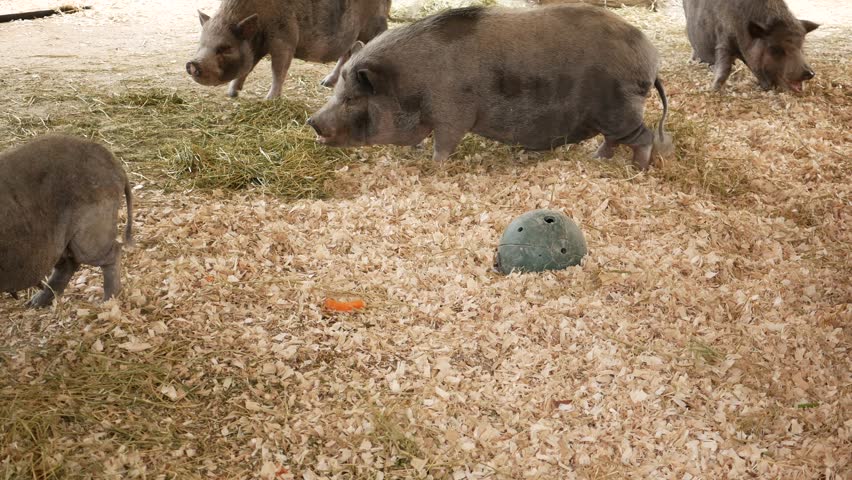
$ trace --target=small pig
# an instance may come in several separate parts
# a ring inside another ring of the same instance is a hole
[[[198,84],[214,86],[230,82],[228,95],[235,98],[242,88],[246,78],[260,60],[269,53],[271,58],[273,81],[266,99],[279,98],[282,86],[293,58],[316,62],[338,61],[334,69],[321,83],[331,88],[336,82],[341,68],[348,58],[350,49],[359,40],[365,43],[386,30],[391,0],[223,0],[217,15],[212,18],[199,11],[202,30],[200,45],[194,59],[186,63],[186,70]]]
[[[322,143],[335,146],[382,144],[416,145],[433,131],[433,160],[446,161],[467,132],[535,151],[581,141],[602,133],[605,138],[596,155],[610,159],[618,143],[632,147],[634,164],[647,170],[652,157],[652,147],[669,145],[669,137],[662,132],[668,104],[658,73],[658,53],[642,32],[606,9],[583,5],[561,5],[530,9],[471,7],[445,11],[401,28],[390,30],[362,48],[356,46],[331,97],[308,121]],[[644,101],[654,85],[664,106],[657,136],[643,124]]]
[[[815,22],[795,19],[783,0],[682,0],[687,22],[687,34],[693,49],[693,59],[712,65],[715,73],[713,89],[718,91],[725,83],[736,59],[742,60],[753,73],[764,91],[772,88],[802,92],[803,82],[815,77],[815,73],[806,62],[802,51],[805,35],[819,27]]]
[[[91,141],[71,136],[47,135],[0,154],[0,238],[0,292],[12,293],[39,285],[46,274],[53,272],[43,289],[29,300],[28,306],[43,307],[51,304],[55,296],[59,296],[81,264],[101,266],[104,277],[104,301],[120,291],[120,270],[121,244],[116,241],[117,214],[120,207],[122,194],[127,205],[128,216],[124,234],[125,243],[132,243],[132,203],[131,188],[123,168],[106,148]]]

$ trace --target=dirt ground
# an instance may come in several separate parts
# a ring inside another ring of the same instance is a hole
[[[486,150],[435,168],[426,151],[412,160],[367,147],[339,171],[330,197],[290,201],[253,191],[166,190],[157,174],[127,162],[136,197],[138,244],[124,253],[124,293],[116,300],[100,304],[101,274],[90,268],[79,272],[57,306],[41,311],[24,310],[22,300],[0,297],[0,412],[6,416],[0,436],[0,478],[516,479],[627,478],[715,479],[724,478],[852,479],[852,282],[852,182],[852,2],[795,0],[788,3],[797,15],[823,25],[807,38],[806,51],[817,76],[801,95],[760,91],[741,64],[723,94],[708,91],[713,75],[704,67],[690,63],[680,2],[670,2],[659,12],[618,9],[660,47],[676,142],[703,175],[682,176],[671,163],[642,174],[624,167],[625,151],[614,164],[591,160],[597,139],[547,156],[514,151],[508,161]],[[67,104],[38,101],[57,90],[119,92],[132,88],[160,87],[189,97],[221,102],[226,91],[194,85],[183,70],[200,33],[195,9],[215,12],[218,1],[90,0],[91,11],[0,26],[0,123],[18,135],[0,139],[3,148],[46,130]],[[559,208],[581,225],[591,252],[583,265],[558,272],[502,276],[491,271],[493,248],[510,219],[534,208]],[[316,84],[332,66],[295,62],[283,94],[320,106],[327,92]],[[267,60],[249,78],[239,102],[259,102],[271,82]],[[365,311],[341,315],[321,309],[324,297],[365,299]],[[51,4],[40,0],[0,0],[0,14]],[[18,128],[24,116],[43,120],[29,130]],[[649,118],[660,113],[655,96],[647,101]],[[143,152],[155,166],[160,151]]]

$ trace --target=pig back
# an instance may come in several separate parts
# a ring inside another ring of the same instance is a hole
[[[473,132],[504,142],[539,149],[546,149],[566,143],[575,143],[605,131],[608,125],[620,123],[626,109],[637,109],[641,112],[647,95],[657,75],[658,65],[657,51],[641,31],[604,9],[583,5],[561,5],[520,13],[505,11],[485,20],[476,41],[480,50],[479,73],[480,96],[489,100],[479,103]]]
[[[336,60],[350,49],[358,37],[359,33],[378,18],[387,18],[390,10],[390,0],[224,0],[217,15],[222,17],[222,24],[227,25],[234,24],[251,15],[257,14],[261,34],[253,38],[255,52],[259,59],[268,52],[268,42],[270,38],[275,37],[288,43],[294,50],[294,57],[309,61],[326,62]]]
[[[559,83],[559,79],[567,80],[583,78],[592,69],[625,82],[654,81],[658,67],[658,52],[642,32],[616,15],[602,8],[584,5],[557,5],[532,10],[516,11],[509,9],[495,9],[494,14],[485,16],[476,36],[476,49],[478,53],[481,75],[498,77],[508,75],[531,79],[540,78],[539,83]]]

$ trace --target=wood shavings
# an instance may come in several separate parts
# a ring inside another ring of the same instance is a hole
[[[254,191],[162,190],[162,177],[133,160],[126,165],[137,188],[138,246],[124,252],[123,294],[107,304],[99,303],[100,271],[85,267],[53,308],[34,312],[3,296],[0,303],[0,477],[30,478],[61,471],[96,478],[434,479],[601,478],[850,478],[852,444],[852,285],[850,150],[850,7],[791,1],[796,16],[829,23],[810,35],[805,48],[817,76],[801,96],[760,91],[741,68],[723,94],[707,91],[713,73],[690,63],[680,3],[669,2],[655,14],[637,7],[615,10],[648,33],[661,51],[663,77],[670,99],[680,160],[638,175],[620,162],[594,161],[595,140],[552,153],[520,152],[471,136],[458,157],[439,167],[429,162],[429,153],[382,147],[366,148],[332,180],[329,198],[288,201]],[[0,30],[0,44],[33,45],[0,58],[9,73],[3,84],[5,142],[41,131],[74,103],[81,84],[120,92],[125,77],[182,91],[181,97],[210,96],[209,108],[219,108],[221,93],[192,85],[175,64],[198,39],[194,12],[162,17],[171,3],[94,1],[92,11],[55,19],[59,30],[44,30],[47,21]],[[537,275],[494,275],[490,270],[493,247],[510,219],[533,208],[559,208],[579,223],[590,246],[590,255],[580,267]],[[31,55],[63,53],[47,33],[95,25],[113,47],[127,50],[154,31],[146,56],[90,51],[92,62]],[[328,93],[315,85],[331,66],[296,63],[286,93],[318,107]],[[370,304],[356,315],[330,315],[318,300],[330,296]],[[270,76],[261,64],[244,95],[263,96]],[[118,143],[114,129],[93,132],[127,152],[141,146]],[[38,100],[48,89],[69,94],[56,104]],[[132,157],[157,160],[157,151],[137,150]],[[647,101],[649,124],[660,114],[655,102]],[[21,111],[46,121],[18,123]]]

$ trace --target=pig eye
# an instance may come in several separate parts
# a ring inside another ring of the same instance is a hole
[[[782,47],[774,46],[770,46],[768,50],[769,50],[770,55],[777,57],[780,57],[785,55],[785,51]]]
[[[231,47],[226,45],[222,45],[217,48],[216,53],[220,55],[230,53],[232,49]]]

